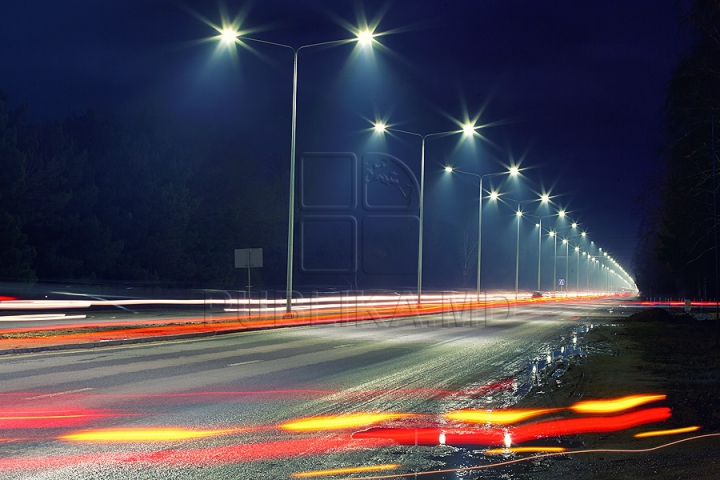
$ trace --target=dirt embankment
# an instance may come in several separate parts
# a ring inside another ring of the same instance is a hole
[[[673,479],[680,478],[720,478],[720,441],[718,437],[694,440],[655,450],[627,452],[633,450],[652,449],[668,443],[703,434],[720,432],[720,350],[716,343],[715,321],[699,321],[688,315],[671,313],[654,307],[627,318],[615,318],[591,329],[585,336],[588,355],[574,358],[563,375],[538,386],[518,404],[519,408],[544,407],[567,407],[581,400],[611,398],[635,394],[667,394],[665,401],[650,405],[671,407],[672,417],[662,423],[602,434],[585,434],[560,441],[571,445],[571,450],[601,449],[605,451],[538,459],[510,467],[504,472],[511,478],[526,479],[590,478],[594,479],[637,478]],[[700,425],[700,431],[688,434],[638,439],[633,435],[641,431],[677,428]]]

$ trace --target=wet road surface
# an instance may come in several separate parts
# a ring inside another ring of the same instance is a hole
[[[606,315],[612,300],[592,303],[532,305],[488,318],[465,313],[463,317],[441,316],[260,331],[202,339],[52,353],[29,354],[4,357],[0,369],[0,447],[0,476],[6,478],[287,478],[300,474],[329,479],[327,469],[359,467],[358,473],[346,473],[342,478],[392,475],[468,466],[467,450],[439,443],[408,445],[379,438],[361,438],[356,434],[381,426],[415,431],[447,425],[443,413],[464,408],[499,408],[512,406],[529,386],[532,366],[568,341],[581,316]],[[422,475],[426,478],[475,478],[472,474]],[[307,418],[324,419],[322,423],[301,422]]]

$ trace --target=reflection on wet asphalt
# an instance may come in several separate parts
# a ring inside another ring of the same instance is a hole
[[[443,414],[463,409],[506,409],[542,383],[561,380],[571,358],[588,354],[582,336],[592,326],[570,319],[591,314],[597,305],[552,305],[552,316],[539,306],[527,306],[501,318],[425,318],[266,331],[201,340],[172,342],[89,351],[27,355],[7,358],[0,367],[3,410],[50,417],[73,405],[83,422],[32,429],[28,422],[3,431],[4,449],[0,462],[3,478],[31,478],[40,474],[51,477],[114,478],[287,478],[292,474],[350,467],[385,466],[386,472],[348,474],[354,477],[461,468],[495,462],[497,457],[483,453],[487,445],[442,445],[440,434],[433,445],[406,445],[388,440],[353,439],[353,434],[378,426],[407,430],[436,429],[451,439],[455,425]],[[125,440],[72,441],[66,436],[92,429],[111,435],[117,428],[130,436]],[[334,417],[336,422],[301,431],[281,427],[289,422],[321,416]],[[421,478],[474,478],[478,473],[446,473]],[[148,430],[155,441],[144,441],[136,435],[140,428]],[[352,417],[365,411],[376,416]],[[181,437],[193,431],[194,438]]]

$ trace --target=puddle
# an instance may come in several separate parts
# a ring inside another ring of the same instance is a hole
[[[588,351],[585,334],[596,327],[593,323],[574,327],[569,337],[561,339],[559,347],[537,355],[530,360],[527,370],[517,378],[525,380],[518,384],[518,401],[523,398],[535,388],[543,387],[551,382],[558,383],[571,364],[573,358],[587,356]]]
[[[573,361],[589,355],[585,335],[598,325],[590,323],[573,328],[569,336],[563,337],[551,348],[538,352],[529,359],[523,368],[511,377],[502,380],[506,382],[511,380],[512,388],[492,388],[502,383],[491,386],[469,386],[468,390],[488,388],[488,396],[478,396],[471,407],[476,408],[499,408],[512,406],[533,392],[542,393],[543,388],[552,382],[558,384]],[[443,462],[448,470],[459,468],[492,464],[519,457],[515,454],[497,455],[484,454],[485,446],[479,445],[475,447],[454,447],[444,446],[442,451],[436,451],[429,456],[433,460]],[[473,470],[431,475],[423,474],[422,478],[430,480],[455,479],[498,478],[499,471],[495,469],[485,471],[481,470]],[[579,446],[575,440],[564,438],[561,445],[557,440],[546,439],[545,444],[570,448]],[[500,478],[515,478],[511,472],[508,477],[503,476]]]

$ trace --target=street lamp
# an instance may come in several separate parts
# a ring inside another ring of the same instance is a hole
[[[567,238],[563,238],[562,242],[566,247],[566,266],[565,285],[565,290],[567,296],[568,286],[568,275],[569,253],[569,242]]]
[[[568,279],[568,267],[569,259],[568,255],[569,253],[567,244],[568,244],[567,237],[562,240],[562,244],[566,244],[566,274],[564,280],[565,286],[565,290],[567,293]],[[557,244],[555,244],[555,253],[554,280],[557,285],[557,276],[556,272],[557,268]],[[565,218],[566,214],[564,210],[562,210],[557,213],[560,218]],[[570,227],[573,229],[577,228],[577,222],[572,222]],[[555,237],[557,242],[557,234],[558,236],[557,230],[550,235]],[[567,236],[570,237],[570,235]]]
[[[521,208],[523,204],[529,203],[537,201],[544,201],[544,195],[538,199],[518,201],[513,199],[506,199],[503,201],[509,201],[515,203],[517,208],[515,213],[517,221],[516,246],[516,257],[515,280],[515,298],[517,301],[519,286],[519,240],[520,236],[519,232],[520,226],[520,220],[523,215]]]
[[[460,133],[464,133],[465,137],[474,134],[475,130],[479,128],[471,124],[466,124],[462,126],[462,130],[446,131],[422,135],[418,133],[388,127],[385,123],[377,122],[372,126],[377,133],[383,133],[387,131],[400,133],[421,138],[420,188],[419,209],[419,226],[417,274],[417,300],[418,306],[421,302],[422,286],[422,268],[423,246],[423,225],[424,207],[425,145],[426,139],[437,136],[445,136]]]
[[[563,238],[563,243],[566,244],[566,272],[565,279],[566,293],[569,285],[569,278],[568,280],[569,272],[569,239],[573,237],[579,236],[584,238],[587,234],[584,231],[578,234],[569,234],[564,240]],[[578,252],[578,256],[576,276],[576,287],[579,291],[579,255],[580,249],[579,244],[573,247],[575,252]],[[577,222],[573,222],[571,226],[572,229],[577,229]]]
[[[580,247],[576,245],[574,249],[577,255],[577,259],[576,278],[576,291],[578,292],[580,291],[579,284],[579,278],[580,258]]]
[[[551,217],[560,216],[561,211],[564,217],[564,212],[560,210],[557,214],[547,215],[542,216],[532,215],[528,215],[529,217],[538,219],[538,223],[536,225],[538,228],[538,283],[537,290],[540,291],[541,289],[541,254],[542,244],[541,240],[542,232],[542,219]],[[541,197],[541,203],[547,203],[551,200],[547,194],[543,194]],[[549,234],[551,237],[555,237],[555,232],[550,230]],[[556,239],[555,241],[555,256],[556,254]]]
[[[555,231],[550,231],[549,236],[553,237],[554,241],[554,257],[553,280],[553,291],[557,291],[557,276],[556,272],[557,262],[557,232]]]
[[[286,314],[292,314],[293,277],[294,243],[294,216],[295,204],[296,134],[297,112],[298,57],[300,50],[315,47],[349,43],[356,41],[362,46],[371,45],[374,40],[374,33],[368,30],[359,31],[355,39],[346,39],[322,42],[304,45],[296,48],[289,45],[243,36],[234,29],[226,28],[221,31],[220,40],[227,45],[233,45],[239,41],[250,41],[290,49],[293,53],[292,115],[291,128],[290,171],[288,234],[286,285]]]
[[[481,280],[482,226],[482,206],[484,189],[483,191],[483,179],[487,177],[494,177],[508,174],[513,177],[517,176],[519,171],[518,167],[512,167],[506,172],[489,173],[482,175],[455,169],[451,166],[446,166],[444,170],[448,173],[456,172],[462,174],[474,176],[479,178],[479,190],[480,194],[479,199],[478,228],[478,241],[477,264],[477,298],[479,301],[481,290]],[[492,191],[491,196],[493,200],[497,198],[497,193]]]

